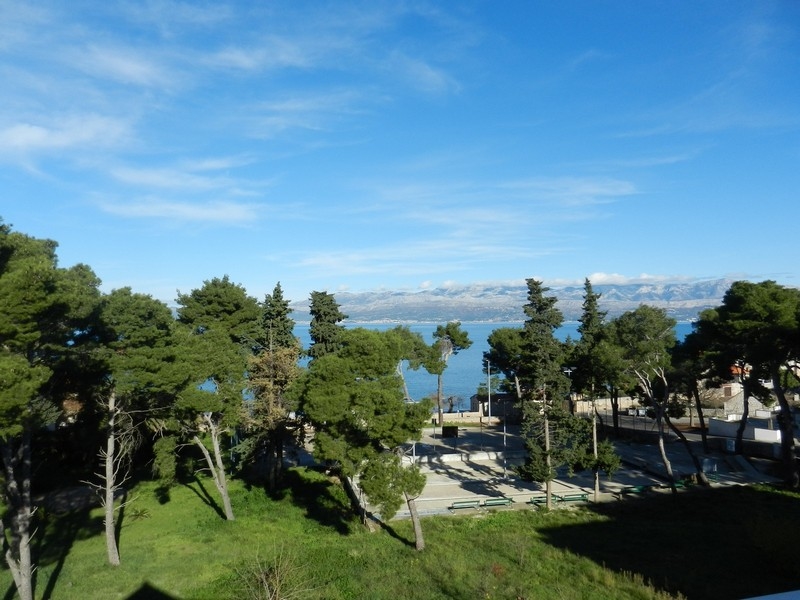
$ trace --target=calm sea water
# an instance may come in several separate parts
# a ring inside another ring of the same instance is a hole
[[[458,408],[468,408],[470,397],[475,394],[480,384],[486,382],[486,375],[484,371],[483,353],[489,349],[488,337],[494,330],[503,327],[520,327],[521,323],[475,323],[461,322],[462,329],[466,331],[473,343],[471,347],[450,357],[443,377],[444,397],[454,396],[460,400]],[[438,379],[421,368],[416,371],[407,369],[404,373],[411,397],[417,400],[436,393]],[[433,342],[433,335],[438,323],[420,323],[407,325],[412,332],[420,333],[425,341],[429,344]],[[577,322],[566,323],[555,332],[559,339],[566,340],[568,336],[574,340],[579,339]],[[309,326],[305,324],[297,324],[294,331],[306,349],[310,345]],[[345,323],[346,327],[362,327],[379,330],[392,329],[397,324],[377,323]],[[692,323],[682,322],[676,326],[676,335],[680,341],[692,330]]]

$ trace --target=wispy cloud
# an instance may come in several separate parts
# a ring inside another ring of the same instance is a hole
[[[414,58],[401,53],[395,52],[386,63],[386,67],[398,78],[417,90],[425,93],[436,94],[454,93],[460,91],[460,86],[456,79],[440,67],[435,66],[429,61],[419,58]]]
[[[498,181],[480,181],[462,180],[456,181],[401,183],[384,182],[371,184],[373,193],[384,201],[374,210],[393,211],[400,217],[404,216],[433,223],[462,223],[471,222],[492,224],[505,223],[509,225],[527,223],[532,215],[526,208],[535,205],[542,209],[535,216],[540,219],[556,220],[568,215],[574,219],[576,208],[607,204],[621,198],[639,193],[637,186],[630,181],[615,177],[536,177]]]
[[[441,237],[434,239],[402,239],[389,244],[380,244],[358,249],[330,250],[309,252],[299,257],[286,258],[287,262],[301,269],[310,271],[322,277],[344,277],[391,274],[395,276],[427,278],[444,273],[455,273],[494,264],[502,264],[508,261],[524,261],[547,255],[555,250],[554,246],[531,247],[495,237],[482,240],[472,239],[468,240],[443,233]]]
[[[365,100],[356,90],[327,90],[316,94],[305,93],[277,98],[259,103],[252,107],[252,113],[247,117],[250,136],[269,138],[290,130],[300,130],[323,131],[333,127],[340,119],[350,117],[363,113],[365,109],[360,104]]]
[[[568,70],[573,71],[583,67],[584,65],[613,58],[612,54],[599,50],[595,48],[591,48],[572,58],[567,64]]]
[[[111,169],[110,173],[116,180],[122,183],[144,187],[183,190],[208,190],[228,187],[234,184],[233,180],[223,177],[211,177],[177,169],[161,168],[146,168],[116,167]]]
[[[714,48],[706,61],[708,73],[694,89],[676,86],[681,91],[671,97],[668,93],[663,101],[628,117],[629,121],[639,122],[640,126],[625,126],[619,137],[643,137],[683,134],[709,134],[733,130],[783,129],[797,126],[800,122],[796,108],[796,88],[783,73],[796,54],[794,47],[796,33],[772,20],[763,20],[754,16],[755,11],[746,13],[741,20],[716,32],[709,42]]]
[[[206,27],[223,23],[230,20],[234,14],[231,7],[221,2],[211,2],[205,3],[168,0],[150,0],[146,2],[139,2],[127,3],[121,7],[131,21],[137,22],[149,25],[156,25],[164,37],[171,37],[182,31],[183,26]]]
[[[148,87],[170,88],[174,86],[178,77],[178,73],[152,58],[147,57],[140,48],[112,46],[108,45],[91,44],[81,50],[74,52],[69,60],[70,64],[93,76],[119,83]]]
[[[609,202],[620,197],[633,195],[637,193],[637,187],[631,182],[625,180],[610,178],[568,177],[536,177],[503,183],[498,186],[502,189],[510,190],[528,197],[555,200],[564,206],[590,205]]]
[[[203,203],[179,202],[157,199],[143,199],[130,202],[103,202],[98,205],[105,212],[123,217],[134,218],[164,219],[172,221],[229,225],[250,225],[260,217],[260,209],[257,205],[238,203],[227,201],[214,201]]]
[[[68,115],[61,118],[54,116],[40,122],[17,122],[0,130],[0,153],[25,153],[54,150],[61,150],[79,147],[99,147],[106,148],[118,145],[130,137],[130,127],[128,122],[116,118],[93,114],[85,115]]]

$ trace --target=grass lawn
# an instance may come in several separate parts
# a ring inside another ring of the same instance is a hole
[[[353,518],[342,488],[321,474],[301,469],[289,472],[290,485],[283,497],[272,497],[233,481],[231,488],[236,521],[226,522],[220,515],[210,481],[173,488],[168,502],[160,502],[151,484],[140,484],[123,516],[120,538],[121,567],[107,566],[99,509],[50,518],[34,539],[37,559],[36,598],[88,599],[170,598],[183,600],[265,598],[248,592],[262,575],[281,585],[281,598],[378,599],[664,598],[674,596],[709,599],[733,599],[800,588],[800,571],[794,567],[794,535],[800,528],[800,497],[763,488],[734,488],[686,491],[674,499],[668,495],[632,499],[572,510],[501,510],[478,517],[432,517],[423,520],[427,548],[422,554],[414,551],[410,521],[395,521],[371,534]],[[0,571],[0,591],[7,600],[15,596],[9,571]]]

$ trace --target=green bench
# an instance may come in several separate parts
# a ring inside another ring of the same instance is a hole
[[[455,501],[448,507],[452,510],[465,509],[478,509],[480,506],[480,500],[466,500],[462,501]]]
[[[537,506],[541,506],[546,505],[547,501],[546,495],[536,495],[531,497],[528,503]]]
[[[554,493],[553,497],[558,499],[559,502],[588,502],[588,494],[584,492],[574,493],[556,495]]]
[[[511,498],[503,497],[495,497],[484,500],[483,505],[484,507],[507,506],[513,503],[515,501]]]
[[[619,491],[619,495],[623,495],[642,494],[647,492],[651,489],[651,485],[634,485],[630,486],[626,486]]]

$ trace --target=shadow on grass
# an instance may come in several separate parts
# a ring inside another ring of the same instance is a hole
[[[288,469],[285,475],[285,483],[290,491],[294,503],[302,507],[308,516],[324,526],[329,527],[342,534],[349,534],[354,518],[354,514],[346,494],[339,484],[321,473],[312,469],[300,468]]]
[[[126,598],[126,600],[178,600],[177,597],[170,595],[147,583],[144,583],[138,590]]]
[[[38,568],[34,574],[34,585],[37,589],[39,584],[45,584],[40,597],[46,600],[52,596],[64,565],[75,541],[102,535],[104,530],[102,517],[90,517],[90,508],[81,508],[59,515],[48,514],[42,518],[38,524],[38,531],[33,540],[34,545],[33,550],[34,560]],[[53,565],[46,581],[40,581],[44,572],[41,568]]]
[[[688,598],[721,599],[750,597],[800,589],[800,572],[796,567],[796,533],[800,528],[800,495],[775,492],[767,488],[737,487],[711,490],[697,489],[688,490],[673,497],[669,494],[591,505],[587,509],[605,517],[605,521],[539,530],[543,540],[555,546],[586,557],[615,571],[639,574],[657,588],[683,594]]]
[[[374,523],[376,523],[391,537],[399,541],[405,545],[412,548],[416,548],[416,545],[414,541],[401,536],[389,525],[380,520],[376,519],[372,519]],[[368,518],[371,518],[371,515],[368,515]]]
[[[194,480],[190,482],[186,482],[182,484],[197,495],[204,503],[215,510],[222,519],[226,519],[225,513],[217,503],[203,484],[202,480],[199,477],[195,476]]]

